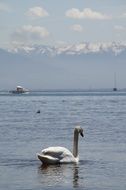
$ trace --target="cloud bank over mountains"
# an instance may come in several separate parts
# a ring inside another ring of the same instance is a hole
[[[99,42],[106,41],[116,41],[116,42],[120,41],[125,42],[125,36],[126,28],[125,24],[126,14],[125,9],[122,9],[122,6],[114,8],[107,5],[103,8],[102,6],[91,6],[91,3],[81,6],[80,6],[78,2],[78,6],[73,4],[62,9],[57,9],[57,5],[54,10],[50,8],[50,4],[47,3],[39,4],[32,3],[27,5],[27,6],[21,7],[21,11],[18,11],[18,9],[14,9],[14,4],[9,3],[0,3],[0,8],[1,18],[5,18],[6,22],[3,22],[1,28],[1,47],[10,46],[12,42],[21,43],[29,44],[27,43],[36,44],[46,44],[55,45],[58,41],[62,41],[70,43],[75,43],[83,41],[96,42],[101,41]],[[11,25],[9,19],[13,19],[13,23]]]
[[[36,26],[28,25],[24,25],[24,26],[19,29],[18,29],[13,33],[11,37],[18,42],[22,42],[22,41],[26,43],[30,42],[32,40],[39,40],[48,36],[49,34],[48,30],[44,27]]]

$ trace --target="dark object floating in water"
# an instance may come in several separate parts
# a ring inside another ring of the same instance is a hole
[[[113,88],[113,91],[117,91],[117,88]]]
[[[35,113],[40,113],[40,110],[39,110]]]
[[[117,86],[116,82],[117,84],[116,79],[116,73],[114,73],[114,86],[113,91],[117,91],[117,87],[115,86]]]

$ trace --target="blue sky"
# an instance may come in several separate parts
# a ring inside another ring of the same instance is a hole
[[[126,0],[47,0],[0,0],[0,48],[15,50],[18,47],[32,47],[32,45],[44,45],[59,46],[63,47],[71,45],[72,46],[80,43],[87,42],[91,43],[90,47],[92,47],[97,51],[98,44],[102,43],[106,45],[112,42],[118,42],[123,43],[126,47]],[[11,89],[18,85],[22,85],[31,89],[50,88],[56,89],[57,88],[113,88],[113,77],[115,72],[117,76],[117,83],[119,88],[125,88],[126,74],[125,55],[117,58],[115,56],[112,60],[111,53],[106,55],[109,57],[95,57],[96,61],[90,56],[90,61],[77,58],[75,63],[73,58],[69,63],[69,59],[65,60],[64,57],[59,60],[49,58],[45,65],[43,56],[40,62],[38,57],[36,55],[36,61],[29,56],[29,60],[23,60],[18,57],[14,63],[13,53],[10,61],[10,56],[5,56],[6,59],[2,59],[1,55],[0,68],[0,89]]]
[[[64,0],[63,2],[59,0],[0,0],[0,47],[5,48],[11,47],[14,43],[41,44],[47,44],[51,45],[67,43],[90,42],[97,42],[126,41],[126,0]]]

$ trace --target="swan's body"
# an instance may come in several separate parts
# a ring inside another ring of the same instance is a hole
[[[83,135],[83,129],[81,127],[77,126],[74,131],[74,139],[73,150],[73,154],[67,149],[63,147],[58,146],[54,147],[50,147],[42,150],[41,153],[42,154],[37,154],[38,158],[42,161],[43,164],[50,164],[67,163],[77,163],[79,161],[78,148],[78,139],[79,133],[82,137]]]
[[[43,150],[42,150],[41,154],[38,154],[38,158],[44,163],[51,164],[66,163],[71,163],[78,162],[78,156],[76,159],[73,155],[69,150],[63,147],[58,146],[56,147],[50,147]]]

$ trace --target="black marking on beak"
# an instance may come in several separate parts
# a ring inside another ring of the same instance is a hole
[[[80,134],[83,138],[84,136],[83,132],[80,132]]]

